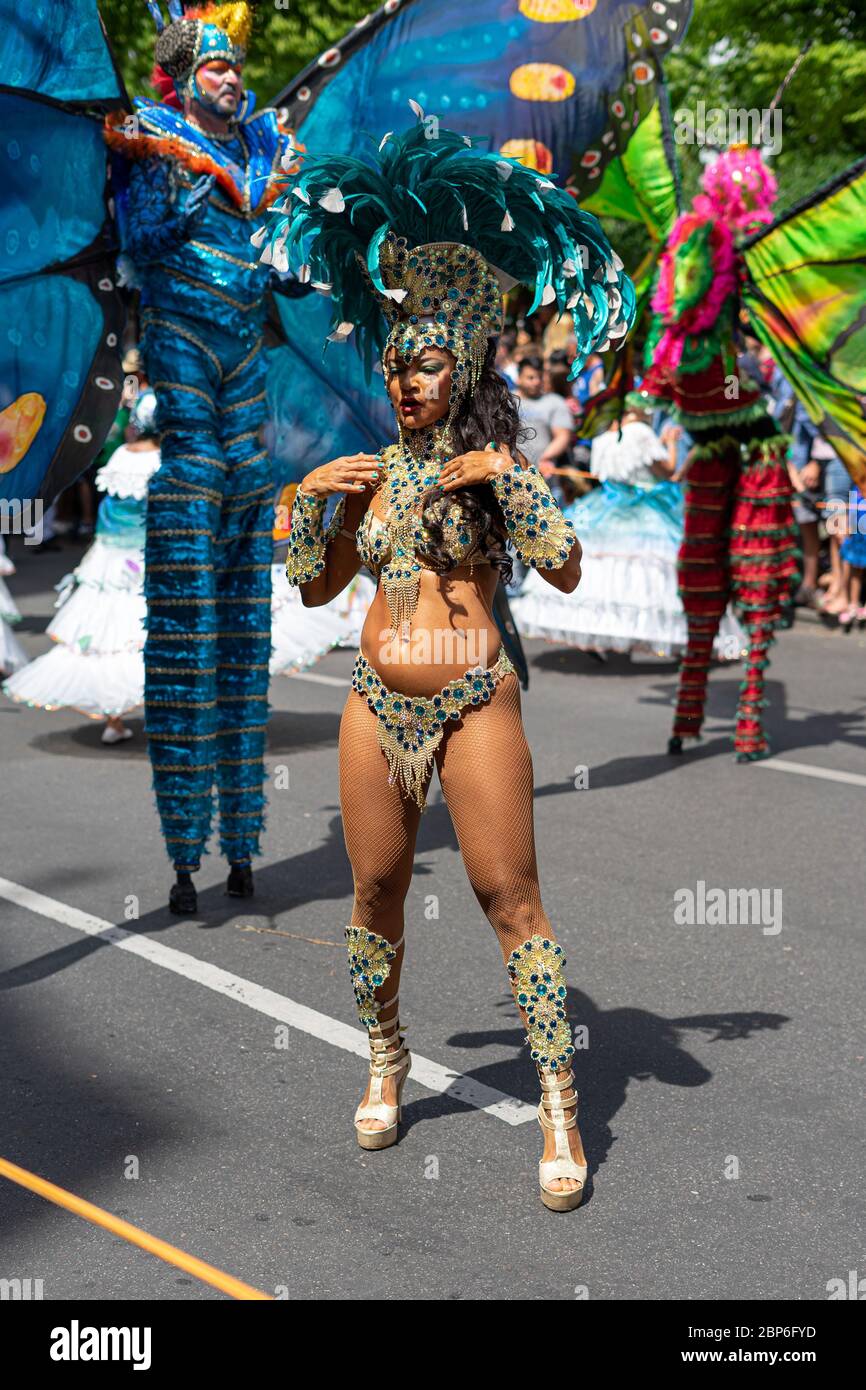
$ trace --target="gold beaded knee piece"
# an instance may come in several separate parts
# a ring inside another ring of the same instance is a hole
[[[535,935],[512,952],[506,967],[514,986],[517,1002],[524,1010],[527,1020],[527,1038],[532,1058],[538,1066],[555,1071],[567,1068],[574,1052],[565,1007],[567,993],[563,970],[565,959],[561,946],[549,938]]]
[[[360,1020],[367,1028],[376,1027],[378,1023],[378,1014],[383,1006],[375,997],[375,991],[383,985],[390,975],[391,964],[403,939],[393,944],[371,930],[349,925],[345,929],[349,960],[349,970]]]

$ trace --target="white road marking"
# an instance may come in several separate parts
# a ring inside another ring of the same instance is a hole
[[[803,763],[775,758],[757,760],[754,765],[759,768],[770,770],[776,770],[809,776],[819,779],[828,780],[859,786],[866,786],[866,775],[824,768]]]
[[[369,1055],[366,1033],[207,962],[154,940],[144,933],[135,933],[1,877],[0,898],[133,954],[300,1031],[366,1059]],[[515,1126],[536,1119],[536,1108],[472,1078],[466,1077],[412,1051],[412,1067],[409,1079],[436,1093],[446,1094]]]

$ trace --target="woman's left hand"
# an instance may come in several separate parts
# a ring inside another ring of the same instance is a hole
[[[445,492],[487,482],[495,475],[508,470],[513,465],[513,460],[506,449],[496,450],[490,445],[484,450],[471,451],[444,463],[438,482]]]

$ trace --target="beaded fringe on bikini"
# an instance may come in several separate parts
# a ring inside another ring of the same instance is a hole
[[[425,803],[425,784],[448,720],[459,720],[464,710],[488,702],[498,683],[514,668],[503,647],[493,667],[488,668],[476,667],[448,683],[434,697],[412,696],[388,689],[360,651],[353,670],[352,686],[364,697],[377,718],[377,736],[389,767],[389,784],[396,782],[423,810]]]

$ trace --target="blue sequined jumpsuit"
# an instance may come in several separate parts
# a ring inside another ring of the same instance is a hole
[[[286,145],[273,111],[266,110],[234,127],[231,138],[212,139],[165,105],[140,102],[137,118],[149,157],[133,156],[118,208],[123,247],[133,263],[141,290],[142,353],[147,377],[157,396],[162,465],[149,488],[145,548],[148,633],[145,649],[145,721],[159,815],[168,853],[177,869],[196,870],[208,839],[216,787],[219,801],[220,849],[231,864],[246,864],[258,851],[265,802],[263,792],[270,629],[273,487],[271,463],[260,437],[266,413],[263,332],[268,271],[259,264],[249,236],[262,221],[262,203]],[[190,191],[207,168],[222,172],[199,215],[189,218],[185,210]],[[184,157],[149,156],[150,149],[165,150],[169,139]]]

